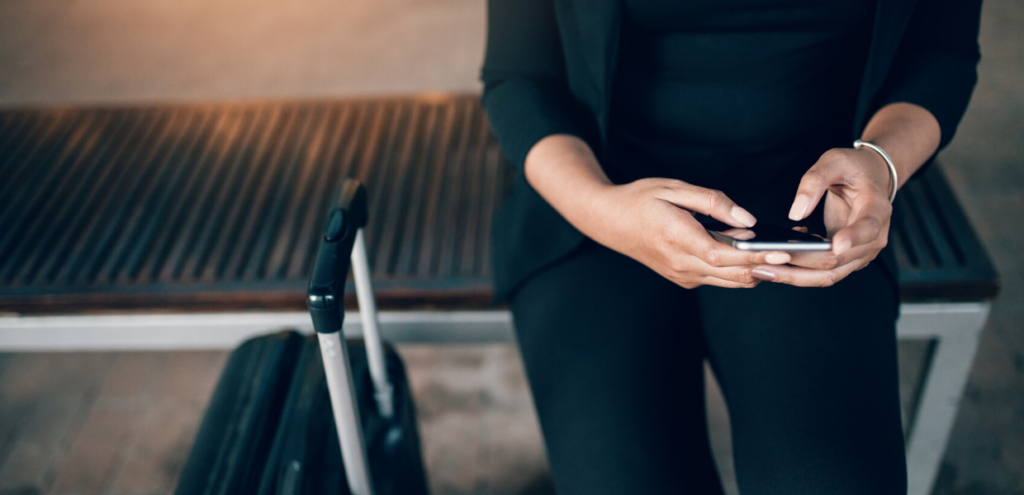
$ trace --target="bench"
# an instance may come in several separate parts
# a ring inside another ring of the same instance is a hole
[[[0,311],[22,316],[0,318],[0,349],[26,349],[49,345],[90,347],[98,342],[130,342],[127,329],[145,324],[162,330],[142,339],[177,332],[207,343],[219,327],[233,341],[247,334],[285,326],[308,326],[303,297],[327,195],[341,177],[356,177],[368,185],[372,205],[367,234],[379,303],[385,332],[396,341],[463,342],[514,341],[508,312],[490,307],[489,262],[490,217],[514,178],[489,130],[476,96],[423,95],[415,97],[330,101],[233,103],[114,108],[13,109],[0,111],[0,265]],[[928,494],[934,482],[991,300],[999,289],[994,269],[937,166],[897,195],[891,238],[901,268],[899,337],[927,342],[920,354],[925,371],[906,386],[910,494]],[[106,312],[129,311],[129,316],[66,317],[48,315]],[[116,328],[106,341],[83,329]]]

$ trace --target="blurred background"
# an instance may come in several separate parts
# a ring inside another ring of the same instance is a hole
[[[79,149],[98,164],[97,175],[112,152],[89,140],[93,128],[119,128],[124,141],[164,145],[159,133],[232,147],[235,137],[263,118],[298,136],[295,146],[267,156],[293,156],[312,170],[288,183],[312,195],[324,194],[313,177],[330,155],[350,158],[352,174],[381,183],[404,173],[417,178],[377,191],[377,197],[408,197],[418,184],[431,184],[435,175],[417,175],[413,155],[448,163],[478,152],[485,173],[465,176],[489,186],[468,197],[440,193],[422,198],[425,214],[407,214],[422,200],[416,196],[379,207],[395,226],[425,223],[444,240],[422,255],[429,242],[391,235],[385,226],[369,231],[384,308],[433,312],[486,307],[487,214],[509,180],[491,137],[472,133],[485,125],[473,101],[480,91],[477,73],[483,55],[485,0],[0,0],[0,162],[35,156],[17,146],[36,135],[81,136]],[[110,233],[109,248],[94,255],[85,247],[30,229],[24,238],[0,238],[0,254],[16,265],[0,274],[0,494],[151,494],[172,492],[229,349],[258,324],[225,331],[202,316],[228,310],[260,319],[258,311],[276,311],[264,326],[301,324],[303,245],[282,247],[278,253],[277,237],[300,237],[306,227],[278,219],[273,227],[241,226],[224,241],[252,239],[253,251],[236,263],[228,254],[233,249],[212,244],[201,258],[217,266],[191,266],[183,253],[179,267],[160,268],[179,251],[171,238],[164,252],[136,256],[139,269],[122,273],[102,263],[108,252],[117,252],[116,232]],[[988,0],[983,8],[980,79],[964,122],[951,146],[939,157],[944,173],[1001,277],[1001,292],[990,310],[933,492],[937,494],[1024,494],[1024,1]],[[446,343],[412,338],[401,344],[418,406],[426,461],[434,494],[552,494],[543,447],[514,342],[500,332]],[[16,198],[33,198],[33,185],[53,180],[28,169],[0,168],[0,227],[12,233],[30,213],[17,209]],[[156,192],[127,202],[166,195],[169,218],[178,218],[175,203],[202,200],[202,181],[220,187],[231,173],[196,172],[181,182],[196,192],[181,196],[159,187],[180,180],[163,172],[140,172],[137,181]],[[75,211],[57,211],[88,239],[105,240],[103,226],[134,228],[130,210],[118,210],[119,198],[101,204],[98,218],[78,218]],[[143,287],[90,284],[90,276],[67,276],[92,261],[111,281],[139,279],[140,273],[154,273],[153,284]],[[714,390],[709,391],[716,454],[727,460],[729,451],[725,411]],[[321,143],[315,129],[351,137],[348,142],[373,142],[378,155],[353,150],[350,156]],[[434,141],[408,141],[409,156],[387,158],[388,137],[425,128]],[[266,200],[268,211],[279,202],[318,225],[296,194],[282,193]],[[149,315],[198,316],[149,329]],[[232,229],[231,219],[245,217],[227,205],[211,214]],[[219,224],[191,220],[186,211],[175,227],[214,225],[209,236],[216,239]],[[443,213],[479,209],[484,214],[463,219]],[[915,347],[901,346],[901,360],[914,364]],[[127,160],[118,188],[134,180]],[[101,315],[101,320],[36,320]],[[50,259],[72,253],[68,268]],[[258,192],[238,200],[261,206]],[[374,167],[374,155],[398,168]],[[284,178],[269,157],[265,169]],[[219,249],[228,253],[219,266],[214,261]],[[731,490],[731,467],[721,467]],[[379,246],[412,245],[409,252]],[[127,247],[124,266],[134,266]],[[183,276],[193,267],[196,281]]]

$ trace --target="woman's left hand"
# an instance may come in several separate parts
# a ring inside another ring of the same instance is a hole
[[[790,265],[764,265],[753,271],[754,277],[762,280],[805,287],[824,287],[831,286],[870,263],[887,244],[892,206],[889,200],[889,187],[894,187],[885,161],[873,150],[866,148],[854,149],[832,149],[825,153],[802,178],[789,215],[791,220],[804,220],[825,195],[824,221],[832,246],[832,251],[811,253],[794,253]]]

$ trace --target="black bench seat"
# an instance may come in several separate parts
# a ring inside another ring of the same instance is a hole
[[[491,215],[513,178],[487,125],[476,95],[428,95],[407,97],[329,101],[223,103],[134,107],[9,109],[0,113],[0,311],[20,313],[74,312],[117,309],[172,310],[303,309],[304,289],[323,212],[317,207],[341,177],[352,176],[368,184],[372,204],[367,234],[381,308],[489,309],[490,303],[488,248]],[[988,300],[998,292],[996,273],[937,166],[899,193],[891,238],[901,267],[900,290],[904,302]]]

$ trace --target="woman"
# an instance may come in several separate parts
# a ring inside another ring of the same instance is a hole
[[[705,428],[702,361],[708,358],[729,406],[738,483],[742,493],[906,493],[904,446],[899,412],[895,336],[898,301],[894,260],[886,246],[893,194],[951,140],[975,83],[980,0],[857,0],[850,2],[751,0],[672,2],[657,0],[490,0],[484,101],[494,132],[519,175],[512,195],[495,220],[496,294],[510,302],[557,489],[562,494],[721,493]],[[711,239],[693,213],[703,214],[738,228],[761,222],[809,229],[832,240],[830,253],[741,252]]]

